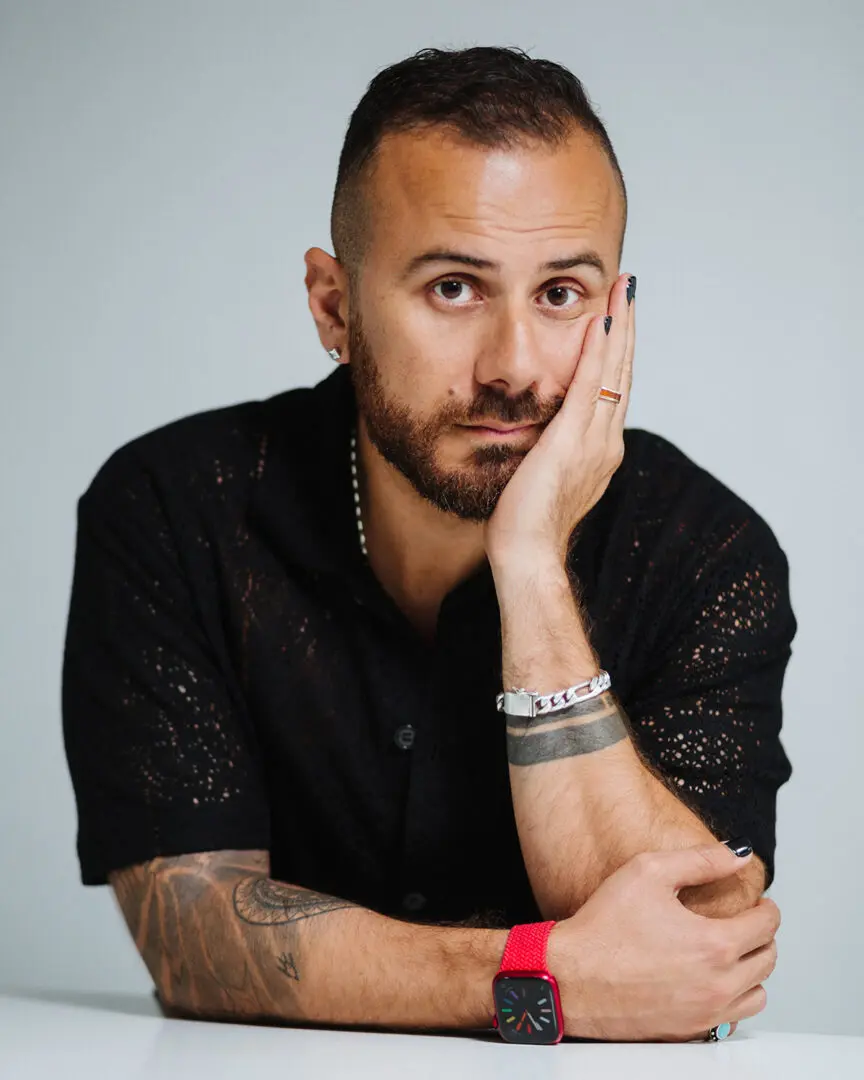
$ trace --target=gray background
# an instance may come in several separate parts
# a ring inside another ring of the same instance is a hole
[[[348,115],[375,71],[425,45],[516,44],[569,65],[584,81],[611,133],[631,194],[630,222],[622,270],[639,274],[637,369],[628,423],[661,432],[753,504],[773,527],[792,564],[793,603],[801,625],[786,683],[785,743],[796,773],[780,797],[776,898],[784,913],[779,963],[759,1025],[783,1030],[864,1034],[860,783],[862,754],[861,392],[860,301],[863,3],[845,3],[528,3],[476,0],[466,4],[394,2],[57,2],[0,2],[0,499],[0,718],[0,985],[64,989],[144,991],[149,982],[107,889],[83,889],[77,879],[74,806],[60,738],[59,673],[72,562],[75,501],[109,452],[135,435],[188,413],[315,382],[331,370],[305,309],[302,254],[312,243],[329,247],[327,220],[337,158]]]

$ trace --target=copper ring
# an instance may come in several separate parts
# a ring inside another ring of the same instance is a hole
[[[616,405],[620,402],[622,395],[614,390],[601,386],[599,394],[599,399]]]

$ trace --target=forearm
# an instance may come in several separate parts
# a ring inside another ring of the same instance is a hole
[[[487,1028],[491,1017],[491,983],[504,949],[505,931],[417,926],[387,918],[342,900],[272,880],[266,853],[216,852],[160,859],[112,875],[111,880],[136,943],[166,1006],[203,1018],[234,1020],[310,1021],[324,1024],[384,1026],[391,1028]]]
[[[580,707],[577,715],[563,720],[536,718],[528,728],[511,723],[507,734],[512,796],[523,855],[535,896],[545,916],[560,918],[577,909],[612,872],[639,852],[691,846],[715,839],[700,818],[666,787],[639,755],[629,733],[627,718],[614,693],[609,691]],[[504,687],[523,686],[546,694],[595,676],[600,666],[586,635],[578,606],[564,571],[543,568],[531,576],[496,573],[502,621]],[[718,885],[681,891],[682,902],[704,914],[731,914],[755,902],[761,891],[761,868],[758,864]]]

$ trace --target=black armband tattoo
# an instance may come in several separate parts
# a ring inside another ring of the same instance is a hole
[[[597,697],[583,704],[579,703],[559,712],[533,718],[507,715],[507,751],[510,764],[525,766],[595,752],[616,744],[628,736],[629,732],[622,713],[612,695]],[[595,720],[587,720],[583,718],[600,713]]]

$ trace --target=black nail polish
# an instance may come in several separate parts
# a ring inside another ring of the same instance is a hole
[[[612,322],[612,316],[607,315],[604,320],[604,329],[607,336],[609,334]]]
[[[635,296],[637,279],[636,276],[631,275],[628,280],[627,294],[626,292],[628,307]]]
[[[742,858],[752,853],[752,846],[747,838],[735,838],[723,842],[737,856]]]

